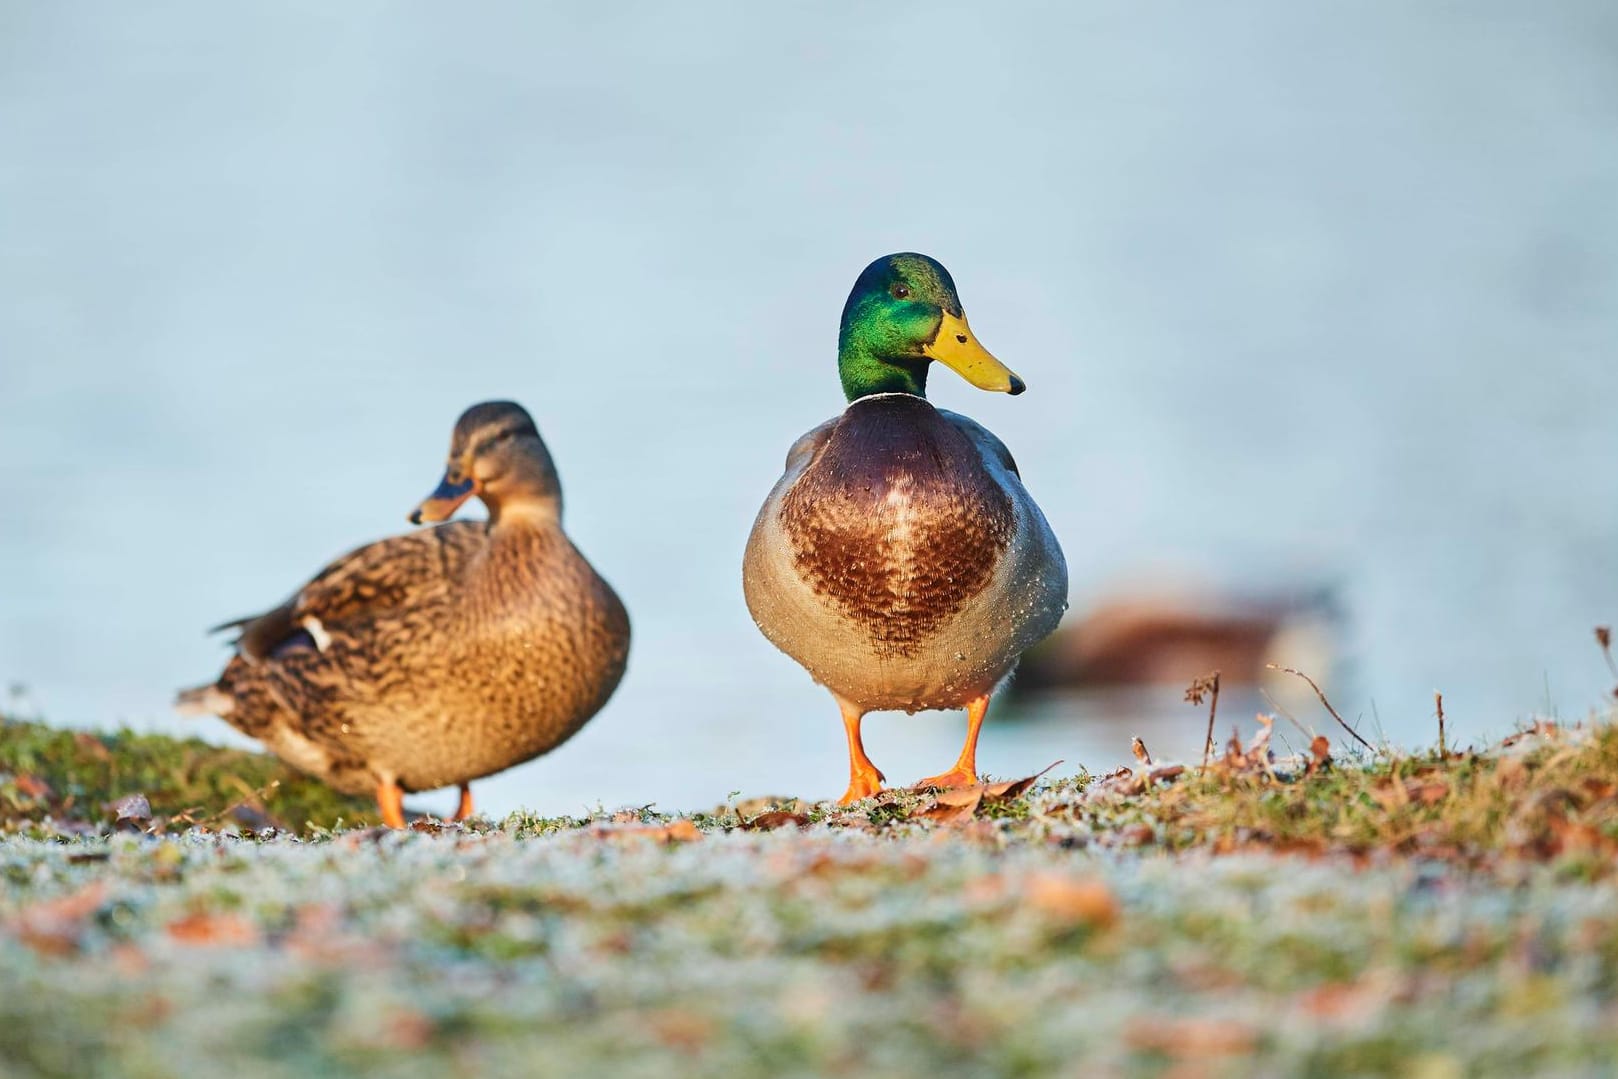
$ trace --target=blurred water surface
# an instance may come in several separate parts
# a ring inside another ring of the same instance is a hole
[[[1588,630],[1618,616],[1618,11],[1608,2],[1305,5],[1274,3],[828,5],[390,5],[0,5],[0,666],[53,721],[229,732],[168,717],[172,689],[211,677],[224,657],[203,626],[273,604],[332,555],[392,530],[437,477],[454,416],[475,399],[510,395],[534,411],[564,474],[569,532],[629,601],[637,633],[629,677],[608,709],[564,751],[481,785],[485,808],[710,804],[735,789],[826,795],[843,786],[842,740],[832,702],[753,630],[740,597],[739,558],[750,521],[795,436],[841,408],[834,364],[837,313],[853,276],[878,253],[923,249],[952,268],[977,332],[1030,383],[1025,397],[985,395],[940,371],[931,395],[1005,437],[1068,551],[1076,604],[1163,570],[1267,588],[1327,580],[1339,587],[1348,630],[1337,703],[1398,739],[1428,741],[1434,686],[1463,738],[1499,731],[1534,708],[1582,714],[1608,684]],[[989,730],[980,761],[997,774],[1122,760],[1135,729],[1186,752],[1201,739],[1195,712],[1168,695],[1153,701],[1055,700]],[[959,719],[875,717],[868,745],[895,781],[941,770],[957,750]]]

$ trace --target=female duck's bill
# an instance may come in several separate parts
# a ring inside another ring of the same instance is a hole
[[[471,477],[461,475],[453,468],[446,474],[432,493],[410,514],[409,519],[412,524],[437,523],[448,521],[462,504],[477,493],[477,484]]]

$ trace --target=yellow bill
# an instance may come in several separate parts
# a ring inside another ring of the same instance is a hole
[[[955,316],[944,311],[939,329],[933,341],[923,348],[924,354],[950,368],[971,384],[981,389],[1015,395],[1022,393],[1026,387],[1024,381],[979,344],[964,316]]]

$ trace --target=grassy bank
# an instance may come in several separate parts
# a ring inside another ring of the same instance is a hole
[[[897,794],[845,811],[822,805],[737,803],[682,818],[635,811],[589,819],[511,818],[390,834],[367,828],[244,838],[228,815],[204,821],[152,787],[150,820],[52,823],[10,815],[0,851],[0,1070],[19,1075],[577,1074],[1255,1076],[1609,1075],[1618,1064],[1618,732],[1609,726],[1572,729],[1544,725],[1486,753],[1333,761],[1329,749],[1298,761],[1274,761],[1261,737],[1228,746],[1206,769],[1149,763],[1115,775],[1048,778],[944,796]],[[78,804],[131,794],[114,782]]]
[[[310,829],[373,823],[378,819],[374,802],[342,796],[264,754],[211,745],[199,739],[181,739],[126,730],[110,733],[62,730],[41,723],[0,718],[0,830],[12,833],[36,829],[48,820],[61,830],[92,832],[113,828],[122,812],[127,823],[147,828],[272,829],[303,832]],[[133,795],[144,799],[147,805],[122,804]]]

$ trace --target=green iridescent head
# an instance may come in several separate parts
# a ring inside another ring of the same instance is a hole
[[[928,256],[901,252],[878,259],[865,268],[854,285],[843,310],[839,341],[839,373],[847,400],[893,391],[924,397],[928,365],[936,359],[979,388],[1016,395],[1024,391],[1025,383],[981,346],[968,326],[952,278],[942,265]]]

